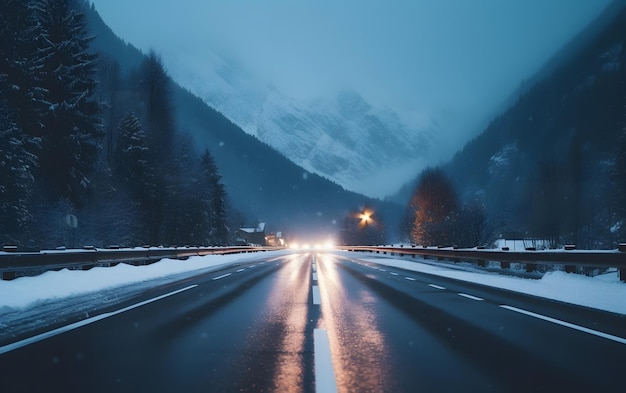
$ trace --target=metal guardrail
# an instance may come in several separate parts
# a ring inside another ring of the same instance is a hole
[[[565,265],[565,271],[573,272],[576,266],[599,268],[618,268],[620,280],[626,282],[626,244],[621,244],[618,250],[582,250],[572,249],[550,250],[530,250],[518,251],[483,249],[474,248],[470,249],[441,248],[427,247],[398,247],[376,246],[343,246],[337,248],[348,251],[358,251],[395,254],[428,257],[451,260],[455,262],[463,261],[474,262],[484,267],[487,262],[499,262],[502,268],[509,268],[511,263],[522,263],[526,265],[526,271],[531,272],[536,270],[538,265]]]
[[[38,252],[26,252],[6,251],[0,252],[0,278],[4,280],[10,280],[20,276],[31,276],[40,274],[46,271],[55,270],[66,268],[76,270],[87,270],[93,267],[108,267],[123,263],[135,265],[147,265],[166,258],[175,259],[186,259],[192,256],[217,255],[275,250],[275,247],[264,247],[238,246],[236,247],[180,247],[170,248],[154,247],[107,249],[89,247],[82,249],[56,250],[42,250]]]

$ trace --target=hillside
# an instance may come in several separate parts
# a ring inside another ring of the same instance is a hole
[[[218,165],[232,205],[245,214],[248,220],[267,221],[269,230],[295,233],[304,231],[317,233],[337,231],[337,226],[348,213],[369,205],[377,210],[390,229],[395,228],[400,208],[393,204],[375,200],[344,190],[341,186],[299,167],[272,148],[246,133],[220,113],[208,106],[200,99],[171,81],[171,87],[176,117],[176,126],[179,131],[190,134],[198,151],[208,148],[214,156]],[[100,18],[92,6],[87,13],[89,29],[95,37],[92,45],[99,55],[99,62],[118,62],[121,73],[133,72],[144,58],[143,54],[117,37]]]
[[[313,99],[290,97],[273,86],[267,86],[233,61],[224,60],[215,54],[205,65],[178,64],[174,77],[181,85],[218,110],[249,134],[269,145],[306,170],[332,180],[349,190],[372,196],[382,197],[395,190],[408,178],[414,175],[419,165],[433,155],[432,144],[439,132],[437,120],[423,113],[419,121],[413,120],[411,124],[398,113],[388,107],[375,107],[356,91],[347,89],[339,93]]]
[[[518,99],[514,105],[492,121],[482,134],[467,144],[444,168],[453,180],[464,202],[474,199],[483,201],[499,229],[520,231],[530,236],[555,238],[560,242],[573,242],[590,247],[608,247],[615,236],[615,218],[612,214],[613,198],[611,175],[616,155],[617,143],[625,126],[626,72],[626,9],[622,8],[602,30],[591,37],[578,37],[585,42],[546,78],[537,83]]]

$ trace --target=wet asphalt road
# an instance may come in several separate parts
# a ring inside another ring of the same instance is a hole
[[[311,392],[320,391],[361,392],[445,392],[626,391],[623,374],[626,369],[626,321],[624,317],[438,277],[386,267],[357,259],[358,253],[299,253],[258,259],[151,290],[126,303],[107,310],[47,338],[0,347],[0,392]]]

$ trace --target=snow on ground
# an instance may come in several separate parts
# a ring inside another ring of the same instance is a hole
[[[226,265],[258,258],[258,254],[209,255],[200,257],[192,257],[186,260],[177,260],[167,259],[145,266],[135,266],[124,264],[119,264],[113,267],[96,267],[86,271],[65,269],[58,271],[49,271],[35,277],[20,277],[10,281],[0,281],[0,319],[3,312],[33,306],[44,300],[57,299],[90,293],[127,285],[145,282],[189,272],[197,272],[203,270],[213,270]],[[280,251],[265,252],[263,256],[285,253]]]
[[[430,260],[427,264],[391,257],[383,257],[369,258],[361,254],[360,259],[370,262],[413,271],[461,280],[532,295],[621,314],[626,314],[626,283],[620,282],[616,271],[595,277],[591,277],[559,271],[547,272],[539,279],[534,279],[506,276],[495,273],[462,270],[445,264],[434,264]]]
[[[168,259],[146,266],[135,266],[120,264],[114,267],[93,268],[87,271],[73,270],[50,271],[35,277],[22,277],[9,281],[0,281],[0,326],[4,315],[17,310],[32,309],[51,300],[80,296],[96,292],[131,286],[136,289],[140,286],[179,278],[186,274],[190,275],[218,269],[223,266],[258,258],[257,254],[235,254],[192,257],[185,261]],[[339,252],[343,255],[347,255],[375,263],[487,285],[622,314],[626,314],[626,283],[620,283],[616,272],[592,278],[558,271],[546,273],[540,280],[507,276],[475,270],[471,271],[462,270],[445,264],[422,263],[389,256],[372,257],[362,253]],[[291,251],[275,251],[264,253],[264,257],[284,255]]]

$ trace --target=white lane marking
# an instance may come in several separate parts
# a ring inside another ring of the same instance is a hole
[[[483,301],[484,299],[482,298],[467,294],[463,293],[458,293],[458,295],[469,299],[479,301]]]
[[[321,303],[321,299],[320,295],[319,288],[318,286],[313,286],[312,289],[313,304],[316,305],[320,305]]]
[[[415,281],[416,281],[416,279],[411,277],[405,277],[406,280]]]
[[[236,272],[238,273],[243,271],[246,270],[242,268],[242,269],[237,270]]]
[[[398,276],[399,274],[394,272],[390,272],[391,275]]]
[[[314,271],[312,274],[312,279],[313,281],[317,281],[318,280],[317,275],[316,271],[315,273]]]
[[[444,287],[432,284],[429,284],[430,287],[441,290],[445,290],[446,288]]]
[[[560,320],[546,316],[529,311],[506,305],[500,305],[500,307],[508,310],[516,312],[539,319],[566,327],[583,332],[614,341],[622,344],[626,344],[626,338],[624,338],[584,327]]]
[[[386,272],[387,270],[381,268],[377,269],[382,272]]]
[[[227,273],[222,275],[212,278],[214,279],[211,280],[218,280],[229,276],[233,273]]]
[[[248,268],[252,268],[256,266],[255,265],[252,265],[248,266]]]
[[[26,346],[58,335],[90,324],[122,313],[142,306],[165,298],[188,290],[196,287],[199,285],[192,285],[187,287],[147,300],[141,302],[121,309],[116,311],[105,313],[65,326],[46,332],[40,334],[17,342],[0,347],[0,355]]]
[[[328,393],[337,392],[337,389],[330,348],[329,338],[326,330],[322,329],[314,329],[314,366],[315,378],[316,392],[321,393]]]

